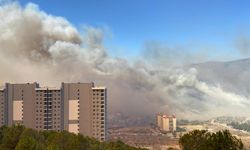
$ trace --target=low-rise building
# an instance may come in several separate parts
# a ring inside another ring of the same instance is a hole
[[[161,129],[160,130],[168,132],[172,132],[176,131],[176,117],[173,115],[168,115],[160,113],[158,113],[156,118],[157,122],[157,126]]]

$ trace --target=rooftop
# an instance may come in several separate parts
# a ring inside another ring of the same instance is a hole
[[[61,88],[55,87],[38,87],[40,88],[35,88],[35,90],[61,90]]]
[[[161,113],[157,113],[157,116],[160,116],[164,118],[176,118],[176,116],[174,115],[169,115]]]
[[[92,87],[92,89],[106,89],[106,87],[102,86],[95,86],[97,87]]]

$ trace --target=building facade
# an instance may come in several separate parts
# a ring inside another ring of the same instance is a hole
[[[169,115],[159,113],[159,115],[158,113],[156,117],[157,123],[157,125],[160,129],[161,130],[168,132],[172,132],[176,131],[176,117],[173,115],[167,116]]]
[[[4,125],[5,123],[5,118],[6,120],[5,114],[6,110],[5,105],[5,97],[4,88],[0,88],[0,126]]]
[[[14,84],[6,83],[4,88],[0,88],[0,125],[6,125],[10,126],[14,124],[21,124],[29,128],[40,130],[54,130],[59,131],[66,130],[77,134],[80,133],[87,136],[93,137],[101,141],[105,141],[107,136],[107,120],[106,122],[107,114],[107,89],[104,87],[95,87],[93,83],[62,83],[61,88],[40,87],[38,83]]]

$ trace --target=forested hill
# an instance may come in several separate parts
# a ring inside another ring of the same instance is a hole
[[[0,129],[0,149],[7,150],[140,150],[140,148],[131,147],[125,144],[120,141],[114,142],[100,142],[93,138],[86,137],[80,134],[77,135],[66,131],[61,132],[51,131],[39,131],[27,128],[26,127],[17,125],[10,127],[2,126]]]

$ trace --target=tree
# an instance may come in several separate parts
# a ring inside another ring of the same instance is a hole
[[[242,150],[244,147],[242,141],[236,137],[232,135],[231,134],[228,130],[220,131],[215,133],[211,133],[206,130],[195,130],[185,134],[179,139],[179,143],[182,149],[185,150],[191,150],[189,149],[196,150]]]
[[[45,149],[44,145],[40,144],[37,140],[32,137],[25,137],[21,139],[20,139],[15,149],[16,150],[43,150]]]
[[[80,134],[74,134],[67,131],[58,132],[54,131],[39,131],[32,129],[26,128],[20,125],[15,125],[11,127],[4,126],[0,128],[0,149],[7,150],[118,150],[116,149],[123,150],[139,150],[141,149],[129,146],[120,141],[112,142],[101,142],[93,138],[87,137]]]
[[[2,149],[15,149],[16,146],[19,141],[19,139],[22,133],[25,128],[24,126],[18,125],[13,125],[12,127],[8,128],[4,131],[4,135],[1,146]]]
[[[209,140],[211,146],[214,147],[214,150],[221,150],[221,149],[225,150],[229,149],[236,150],[240,150],[244,148],[242,141],[236,137],[231,135],[231,133],[227,130],[223,130],[225,131],[220,131],[212,134]]]
[[[26,128],[26,130],[25,128],[20,136],[19,141],[15,149],[18,150],[44,150],[45,148],[45,141],[43,135],[39,134],[39,132],[36,132],[38,131],[32,129]]]
[[[4,125],[5,126],[0,127],[0,143],[1,145],[3,141],[2,141],[5,134],[4,134],[8,127]]]

